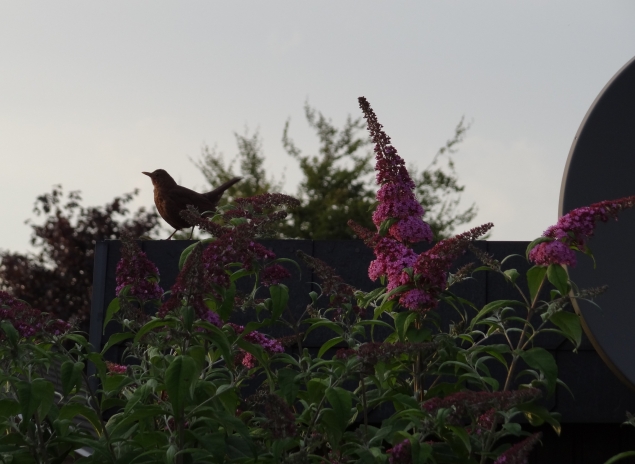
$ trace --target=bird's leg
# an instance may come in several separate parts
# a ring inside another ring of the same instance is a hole
[[[165,240],[170,240],[172,237],[179,229],[175,229],[175,231]]]
[[[194,227],[196,226],[193,226],[191,230],[190,236],[189,236],[188,240],[191,240],[193,235]]]

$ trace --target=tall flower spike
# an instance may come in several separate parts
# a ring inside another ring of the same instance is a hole
[[[204,268],[202,260],[203,246],[200,242],[194,247],[171,289],[171,298],[163,304],[157,313],[158,317],[164,317],[184,303],[193,308],[197,318],[204,320],[220,327],[222,323],[219,316],[208,308],[204,301],[204,294],[209,291],[209,286],[204,274]]]
[[[116,269],[116,289],[115,291],[118,297],[125,287],[129,287],[129,291],[128,295],[139,300],[141,304],[147,301],[160,299],[163,294],[163,290],[158,283],[159,272],[155,264],[150,261],[145,253],[140,248],[138,244],[129,235],[122,238],[121,257]]]
[[[311,268],[322,283],[322,290],[325,295],[329,295],[333,299],[332,304],[336,306],[349,301],[354,296],[355,288],[348,284],[337,274],[333,268],[327,265],[324,261],[306,254],[300,250],[295,253]]]
[[[486,233],[493,227],[493,223],[487,223],[451,238],[438,242],[434,247],[418,256],[413,266],[414,272],[418,277],[414,282],[417,287],[403,294],[400,299],[400,303],[411,310],[429,310],[436,306],[440,294],[447,287],[447,274],[455,260],[465,252],[469,244]]]
[[[542,435],[540,432],[528,437],[510,448],[499,456],[493,464],[526,464],[528,461],[528,456],[531,450],[540,439]]]
[[[559,264],[574,267],[577,263],[574,250],[585,251],[587,242],[593,235],[597,221],[607,222],[611,218],[617,219],[619,213],[623,210],[635,206],[635,196],[630,196],[621,199],[598,202],[586,207],[577,208],[562,216],[555,225],[550,227],[543,233],[543,237],[548,237],[555,240],[540,243],[531,250],[529,256],[530,261],[538,265],[545,266],[552,264]]]
[[[390,139],[385,133],[374,112],[365,98],[360,96],[359,103],[367,123],[371,138],[375,144],[374,148],[376,161],[376,183],[381,186],[376,197],[379,203],[373,214],[373,221],[379,229],[385,221],[390,220],[394,221],[388,229],[388,235],[398,241],[404,243],[415,243],[421,241],[432,241],[433,235],[430,226],[421,219],[425,212],[423,208],[416,199],[413,191],[415,186],[405,166],[404,160],[397,154],[397,150],[390,143]]]
[[[20,337],[26,338],[33,336],[46,334],[53,335],[60,335],[70,330],[71,326],[66,322],[58,319],[54,319],[47,314],[31,307],[25,302],[15,298],[3,291],[0,291],[0,320],[10,322],[17,331]],[[4,334],[0,332],[0,340],[3,340]]]

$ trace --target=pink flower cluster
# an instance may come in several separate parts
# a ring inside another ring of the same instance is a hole
[[[14,297],[3,291],[0,291],[0,321],[9,321],[17,331],[20,337],[26,338],[42,334],[55,335],[60,335],[71,330],[71,325],[64,321],[50,317],[49,315],[31,307],[25,302]]]
[[[163,289],[159,286],[158,281],[159,272],[156,266],[148,259],[146,254],[142,252],[137,243],[129,238],[122,241],[121,258],[116,269],[116,289],[115,291],[118,297],[125,287],[129,286],[129,295],[134,298],[138,299],[142,304],[147,301],[160,299],[163,294]]]
[[[411,445],[410,440],[406,439],[401,442],[397,444],[392,448],[386,451],[391,455],[389,459],[389,464],[412,464],[412,449]]]
[[[493,227],[493,223],[487,223],[451,238],[438,242],[434,247],[418,256],[413,266],[414,273],[418,276],[414,283],[417,287],[403,294],[399,300],[402,305],[413,310],[428,310],[436,306],[440,294],[447,286],[447,274],[455,260],[463,254],[471,242],[477,239],[486,233]]]
[[[267,286],[278,284],[283,279],[290,277],[288,270],[278,264],[266,264],[275,258],[275,253],[254,240],[272,224],[286,217],[286,211],[276,209],[297,206],[297,200],[282,194],[264,194],[259,196],[237,200],[238,207],[222,214],[227,223],[217,222],[201,216],[196,209],[190,206],[187,210],[181,212],[181,216],[189,222],[212,234],[215,238],[207,245],[200,244],[192,251],[171,290],[172,296],[159,310],[158,316],[163,317],[178,307],[184,302],[194,307],[199,318],[217,325],[221,324],[220,319],[206,308],[203,301],[204,295],[209,294],[219,297],[231,284],[229,265],[239,263],[247,270],[263,268],[261,282]],[[231,221],[240,217],[245,221]]]
[[[261,281],[262,285],[267,286],[277,285],[283,280],[291,277],[291,273],[287,269],[282,266],[278,264],[273,264],[264,268],[264,269],[261,275]]]
[[[408,275],[402,271],[406,268],[413,267],[417,259],[417,255],[412,249],[401,243],[388,237],[383,237],[378,240],[374,250],[376,257],[370,264],[368,272],[371,280],[375,280],[383,275],[387,275],[387,290],[390,291],[399,286],[406,284],[409,280]]]
[[[387,276],[387,292],[407,284],[411,288],[393,298],[399,298],[399,303],[410,310],[426,311],[435,307],[439,296],[446,287],[447,281],[447,274],[452,264],[465,250],[470,242],[481,236],[491,228],[493,224],[485,224],[453,238],[439,242],[434,248],[420,255],[416,254],[408,245],[422,240],[431,241],[433,237],[430,227],[421,219],[425,211],[416,200],[413,190],[415,186],[407,171],[404,161],[390,143],[390,139],[385,133],[375,114],[364,97],[359,97],[359,103],[368,124],[368,129],[375,144],[377,181],[381,186],[377,194],[378,206],[373,215],[373,220],[379,231],[385,221],[392,221],[386,235],[373,234],[351,221],[349,223],[359,237],[365,240],[368,245],[373,247],[376,257],[369,266],[369,276],[373,281],[382,276]],[[414,278],[404,270],[411,267],[415,274]]]
[[[458,425],[467,419],[474,421],[480,421],[484,423],[493,418],[492,410],[497,411],[506,411],[519,404],[529,402],[536,399],[541,396],[540,390],[533,388],[512,391],[484,392],[465,391],[452,394],[444,398],[433,398],[423,403],[422,408],[431,414],[435,414],[440,409],[451,409],[452,411],[447,420],[452,424]]]
[[[270,338],[264,334],[257,331],[253,331],[245,335],[244,339],[249,342],[255,344],[260,345],[268,354],[282,353],[284,352],[284,348],[278,340]],[[238,334],[242,334],[244,330],[244,326],[238,325],[239,324],[230,323],[230,325],[234,330]]]
[[[107,361],[106,364],[107,369],[110,374],[126,374],[127,370],[127,366],[114,363]]]
[[[541,433],[535,433],[510,448],[499,456],[494,462],[494,464],[528,464],[528,456],[531,450],[540,439],[542,435]]]
[[[267,421],[263,424],[264,428],[270,431],[274,439],[290,437],[295,437],[297,430],[295,422],[295,417],[292,409],[283,398],[275,394],[270,394],[265,396],[264,410]]]
[[[229,211],[224,214],[225,219],[242,218],[246,221],[236,224],[223,225],[206,218],[201,217],[196,210],[191,208],[181,213],[184,218],[193,224],[212,234],[215,238],[206,248],[203,254],[204,278],[208,287],[212,286],[229,287],[230,281],[226,266],[233,263],[242,263],[243,267],[249,270],[254,268],[258,262],[275,259],[275,254],[254,240],[268,229],[271,224],[276,223],[286,217],[286,211],[271,211],[277,208],[284,208],[296,206],[299,202],[291,197],[281,194],[265,194],[253,197],[241,199],[236,201],[238,208]],[[290,275],[286,269],[278,265],[269,265],[263,272],[263,281],[270,285],[276,284]]]
[[[197,318],[210,323],[221,328],[223,324],[218,314],[210,310],[205,303],[204,298],[205,293],[208,292],[208,284],[205,282],[202,258],[202,245],[198,244],[192,251],[172,288],[172,297],[161,306],[157,314],[158,317],[165,317],[169,312],[173,312],[176,309],[183,303],[193,308]]]
[[[277,340],[271,338],[257,331],[253,331],[244,336],[244,340],[254,344],[260,345],[268,354],[283,353],[284,349],[283,345]],[[252,354],[244,351],[241,349],[236,358],[236,362],[241,364],[250,369],[256,366],[256,360]],[[237,334],[242,334],[244,330],[244,326],[232,323],[228,324],[232,327]]]
[[[596,222],[600,220],[604,222],[608,221],[611,217],[617,219],[618,214],[623,210],[635,206],[635,195],[621,199],[598,202],[586,207],[577,208],[562,216],[555,225],[550,227],[543,233],[544,237],[552,238],[554,241],[546,241],[538,244],[530,251],[529,259],[537,265],[546,266],[553,264],[567,265],[572,267],[576,265],[576,258],[574,250],[584,251],[588,240],[594,233]]]
[[[384,362],[392,360],[403,355],[408,355],[410,356],[423,354],[431,351],[439,347],[434,343],[395,342],[393,343],[385,342],[369,342],[361,345],[357,350],[351,349],[339,349],[334,356],[338,359],[347,359],[353,357],[357,357],[361,359],[364,364],[374,367],[378,362]]]
[[[423,221],[424,210],[416,199],[413,191],[415,186],[405,166],[404,160],[397,154],[397,150],[390,143],[390,139],[385,133],[374,112],[365,98],[360,96],[359,103],[367,123],[371,138],[375,144],[376,166],[375,165],[377,185],[382,185],[377,193],[378,206],[373,215],[373,222],[379,228],[383,222],[391,219],[395,221],[388,230],[388,235],[398,241],[405,243],[415,243],[421,241],[431,241],[433,236],[429,225]]]

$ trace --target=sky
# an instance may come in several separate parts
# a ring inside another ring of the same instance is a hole
[[[307,101],[340,127],[349,115],[360,116],[356,98],[366,96],[398,151],[406,161],[425,168],[463,115],[472,125],[455,159],[459,180],[466,186],[462,205],[476,203],[480,211],[471,226],[494,221],[492,240],[531,240],[557,220],[558,199],[563,170],[573,138],[590,105],[609,79],[635,55],[634,1],[425,1],[323,0],[319,2],[270,1],[111,1],[106,2],[3,0],[0,9],[0,250],[29,251],[30,226],[24,220],[39,221],[32,213],[35,198],[61,183],[66,191],[81,190],[85,205],[96,206],[137,188],[141,191],[133,206],[153,207],[151,182],[141,172],[164,168],[183,186],[203,189],[206,181],[191,160],[199,158],[204,146],[216,147],[229,160],[237,151],[233,132],[260,131],[269,173],[285,176],[285,192],[295,194],[300,175],[296,164],[284,151],[280,142],[285,122],[290,119],[290,135],[307,154],[317,151],[317,140],[304,120],[303,105]]]

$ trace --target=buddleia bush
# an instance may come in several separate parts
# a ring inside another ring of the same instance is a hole
[[[132,240],[124,240],[116,278],[116,297],[109,305],[103,325],[120,327],[99,352],[75,329],[0,292],[0,380],[0,454],[4,462],[153,463],[522,463],[541,437],[530,428],[547,423],[560,432],[558,417],[542,405],[560,382],[554,357],[534,342],[547,329],[579,346],[582,337],[578,316],[570,310],[572,299],[592,298],[605,289],[580,290],[570,281],[565,266],[575,266],[576,250],[589,254],[588,241],[598,220],[607,220],[635,203],[634,197],[591,205],[565,215],[527,248],[527,259],[536,264],[525,274],[473,247],[480,263],[453,271],[457,259],[493,226],[489,223],[439,242],[420,254],[411,245],[432,239],[431,227],[423,221],[425,211],[415,198],[413,180],[365,98],[359,101],[373,139],[379,188],[372,230],[351,221],[350,226],[376,254],[367,271],[378,286],[368,293],[346,283],[331,266],[309,255],[298,253],[318,280],[301,315],[289,310],[293,298],[284,282],[299,275],[295,261],[278,257],[256,240],[274,231],[298,201],[284,194],[264,194],[224,204],[213,217],[202,218],[192,207],[181,215],[212,236],[185,249],[179,261],[180,274],[170,289],[162,288],[157,268]],[[518,291],[517,300],[497,300],[480,307],[454,293],[463,281],[480,272],[489,272]],[[307,349],[305,341],[316,330],[328,337],[318,349]],[[232,316],[242,310],[256,315],[245,326],[232,322]],[[115,345],[124,349],[117,363],[105,361],[105,354]],[[452,327],[442,324],[439,312],[454,310]],[[287,335],[276,338],[270,335],[275,324],[281,326]],[[93,364],[95,375],[88,376],[87,364]],[[522,428],[518,421],[524,417],[531,425]],[[491,374],[503,370],[504,378]]]

